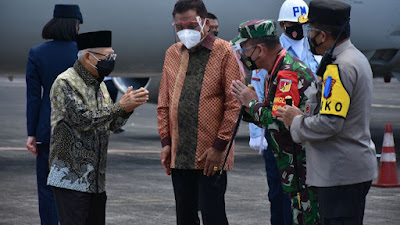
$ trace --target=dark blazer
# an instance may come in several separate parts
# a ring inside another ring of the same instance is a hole
[[[28,136],[35,136],[37,142],[48,143],[50,142],[50,122],[51,106],[49,96],[50,90],[56,77],[70,67],[72,67],[77,58],[77,54],[78,50],[76,42],[72,41],[49,41],[31,48],[28,59],[26,73],[27,95],[27,110],[26,114],[27,120],[27,128]]]

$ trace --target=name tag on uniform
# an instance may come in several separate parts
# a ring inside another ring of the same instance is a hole
[[[323,77],[323,84],[322,88],[323,92],[321,99],[321,106],[320,115],[334,115],[346,118],[349,109],[350,103],[350,97],[348,93],[344,87],[341,81],[339,72],[338,65],[332,65],[328,65]]]

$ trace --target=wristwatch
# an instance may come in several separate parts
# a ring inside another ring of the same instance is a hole
[[[257,100],[251,100],[249,103],[248,108],[250,108],[256,104],[257,102]]]

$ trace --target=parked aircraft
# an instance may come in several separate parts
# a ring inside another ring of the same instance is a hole
[[[157,84],[161,74],[164,57],[166,49],[177,41],[173,25],[172,11],[176,0],[156,0],[134,1],[116,0],[111,1],[103,0],[71,0],[67,1],[53,0],[38,0],[32,1],[10,0],[2,0],[0,4],[1,31],[0,41],[4,55],[0,61],[0,76],[24,76],[27,57],[30,48],[43,42],[41,38],[41,31],[46,22],[52,18],[53,9],[55,4],[64,3],[69,4],[74,3],[79,4],[85,21],[81,26],[80,32],[84,32],[108,29],[113,31],[113,47],[118,55],[116,69],[112,76],[123,77],[114,80],[122,89],[132,83],[136,88],[148,85],[153,90],[151,98],[154,100],[157,94]],[[385,81],[389,81],[392,76],[400,77],[400,5],[398,0],[343,0],[352,5],[351,17],[352,41],[368,58],[373,69],[375,77],[385,77]],[[204,0],[208,10],[219,17],[220,29],[219,37],[229,41],[237,35],[237,27],[241,22],[252,19],[277,19],[282,0]]]

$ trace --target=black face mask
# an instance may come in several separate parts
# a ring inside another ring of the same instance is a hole
[[[219,32],[217,31],[213,31],[214,36],[217,37]]]
[[[105,60],[102,60],[98,61],[97,65],[96,65],[99,76],[99,78],[103,78],[103,80],[105,76],[107,76],[113,71],[115,63],[115,59],[109,59]]]
[[[316,48],[322,44],[322,42],[319,44],[317,43],[315,39],[320,33],[320,32],[313,38],[308,37],[307,39],[309,43],[310,49],[312,53],[312,54],[317,55],[318,55]]]
[[[289,35],[290,38],[296,40],[300,40],[304,37],[302,25],[300,24],[295,25],[290,27],[286,27],[285,25],[286,34]]]
[[[247,69],[251,71],[254,70],[258,69],[258,68],[255,61],[258,59],[254,60],[251,59],[253,58],[251,58],[256,48],[255,47],[252,53],[249,57],[247,57],[243,54],[239,55],[241,56],[240,59],[241,61]]]

